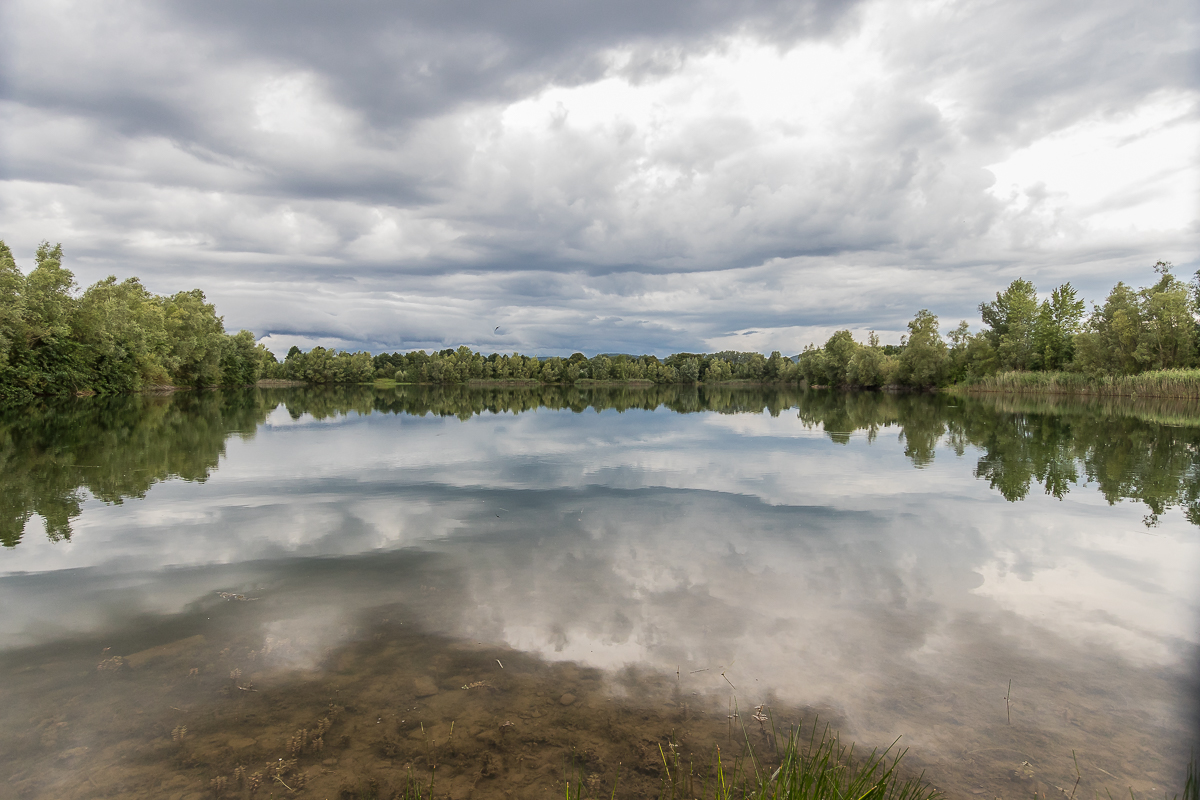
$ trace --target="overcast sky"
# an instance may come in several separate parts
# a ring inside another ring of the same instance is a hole
[[[135,275],[160,294],[198,286],[216,303],[229,329],[249,328],[277,352],[315,344],[373,351],[458,346],[546,354],[737,349],[794,352],[842,327],[896,341],[914,311],[927,306],[950,328],[1016,276],[1032,279],[1044,293],[1067,279],[1097,301],[1116,280],[1149,283],[1155,260],[1172,260],[1186,276],[1197,270],[1200,131],[1197,4],[1191,0],[1043,0],[891,2],[812,0],[390,0],[386,2],[5,0],[1,5],[0,232],[27,270],[39,240],[60,241],[80,282]]]

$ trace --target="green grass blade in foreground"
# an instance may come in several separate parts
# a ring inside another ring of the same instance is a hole
[[[1183,791],[1182,800],[1200,800],[1200,771],[1198,771],[1196,757],[1193,755],[1189,762]]]
[[[806,741],[800,738],[799,729],[793,729],[778,756],[777,768],[768,772],[772,760],[767,753],[756,754],[746,733],[746,751],[731,763],[722,759],[719,748],[714,758],[713,793],[701,792],[696,797],[712,797],[716,800],[886,800],[933,800],[941,795],[925,782],[923,776],[903,778],[898,769],[905,750],[896,751],[896,742],[882,752],[873,751],[865,758],[855,760],[852,746],[842,745],[839,736],[826,726],[818,736],[814,725],[813,735]],[[681,781],[677,762],[664,778],[661,797],[665,800],[680,800],[693,797],[688,781]]]

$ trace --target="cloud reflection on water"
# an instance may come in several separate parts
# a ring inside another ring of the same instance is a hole
[[[632,575],[616,554],[638,553],[633,563],[675,564],[688,575],[698,554],[736,549],[805,585],[814,581],[812,542],[835,541],[842,555],[827,565],[847,588],[866,563],[893,573],[882,584],[926,586],[933,572],[986,577],[975,593],[1046,626],[1101,641],[1140,661],[1177,662],[1183,646],[1198,641],[1188,567],[1200,563],[1200,549],[1190,527],[1169,519],[1154,531],[1139,530],[1137,509],[1099,505],[1096,496],[1078,491],[1061,502],[1035,495],[1021,504],[1005,503],[965,469],[974,462],[944,449],[927,471],[913,471],[893,436],[884,436],[869,445],[862,434],[839,446],[789,415],[686,416],[640,411],[573,414],[543,410],[532,415],[474,417],[467,421],[373,415],[277,425],[274,415],[254,439],[231,440],[222,468],[203,485],[159,485],[145,501],[116,507],[89,501],[72,543],[27,542],[5,556],[5,572],[24,572],[123,564],[126,571],[299,556],[342,555],[465,537],[484,540],[537,501],[559,503],[558,518],[536,522],[543,548],[554,548],[566,525],[588,531],[594,542],[584,562]],[[598,490],[658,490],[588,506],[587,493]],[[729,565],[688,581],[718,586]],[[874,550],[844,551],[868,530]],[[756,575],[747,586],[767,587],[770,578]],[[578,501],[587,512],[574,521],[571,506]],[[637,584],[608,590],[627,597]],[[519,619],[538,614],[533,607],[515,614]]]
[[[138,613],[172,613],[217,590],[256,585],[297,559],[311,559],[313,574],[340,563],[279,625],[306,634],[296,666],[310,666],[324,649],[343,641],[354,610],[393,601],[386,579],[357,584],[359,555],[404,550],[434,552],[458,579],[431,625],[442,632],[617,671],[629,665],[686,675],[695,691],[725,691],[727,682],[746,700],[835,705],[864,739],[877,742],[905,732],[909,743],[945,757],[998,721],[1007,679],[1020,688],[1020,717],[1063,742],[1099,747],[1119,721],[1155,741],[1186,741],[1189,691],[1200,641],[1194,574],[1200,562],[1200,536],[1176,513],[1147,530],[1138,505],[1108,506],[1097,492],[1075,491],[1061,500],[1036,492],[1017,504],[1008,502],[972,472],[981,453],[939,445],[925,469],[914,470],[904,436],[852,434],[840,444],[793,413],[727,416],[637,411],[577,414],[543,409],[535,413],[448,418],[353,414],[324,420],[271,416],[255,437],[230,440],[221,467],[203,483],[156,484],[143,499],[118,506],[87,500],[70,543],[31,537],[3,556],[1,643],[11,647],[116,625]]]

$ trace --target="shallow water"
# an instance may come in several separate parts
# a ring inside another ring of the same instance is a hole
[[[704,773],[717,746],[738,753],[746,738],[768,762],[773,745],[753,713],[762,705],[778,730],[820,716],[862,747],[908,746],[904,762],[953,797],[1177,793],[1196,737],[1200,584],[1200,408],[1148,403],[1091,403],[741,390],[433,390],[274,390],[79,401],[19,410],[0,421],[0,671],[0,797],[228,797],[255,796],[383,796],[410,778],[449,796],[542,796],[578,779],[596,796],[657,796],[666,752]]]

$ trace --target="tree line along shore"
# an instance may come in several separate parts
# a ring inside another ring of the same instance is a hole
[[[1062,284],[1040,303],[1035,285],[1019,278],[979,308],[984,328],[973,334],[965,319],[945,337],[940,335],[938,317],[924,309],[916,313],[900,346],[880,346],[873,332],[863,345],[846,330],[835,332],[823,346],[806,348],[798,357],[798,369],[808,384],[868,388],[891,386],[952,388],[960,391],[1122,395],[1200,398],[1200,270],[1189,284],[1173,275],[1171,263],[1159,261],[1154,267],[1159,279],[1151,286],[1135,289],[1120,281],[1089,314],[1071,283]]]
[[[281,362],[245,329],[231,335],[199,289],[155,296],[134,277],[120,282],[110,276],[79,292],[73,274],[63,266],[62,247],[43,242],[35,252],[35,266],[27,275],[19,269],[9,247],[0,240],[0,396],[10,402],[40,395],[105,394],[187,387],[244,386],[264,381],[327,384],[383,382],[445,384],[497,383],[578,384],[628,383],[682,384],[735,382],[861,388],[950,388],[986,391],[1200,397],[1200,272],[1190,285],[1174,276],[1168,263],[1157,263],[1158,282],[1137,291],[1120,282],[1089,315],[1070,283],[1062,285],[1040,303],[1033,283],[1018,279],[980,308],[984,329],[973,334],[965,320],[943,338],[937,317],[927,310],[918,311],[900,345],[881,345],[873,332],[861,343],[847,330],[835,332],[823,346],[810,346],[796,357],[748,352],[678,353],[664,358],[618,354],[542,358],[513,353],[484,355],[469,348],[373,354],[314,347],[305,353],[294,346]]]

